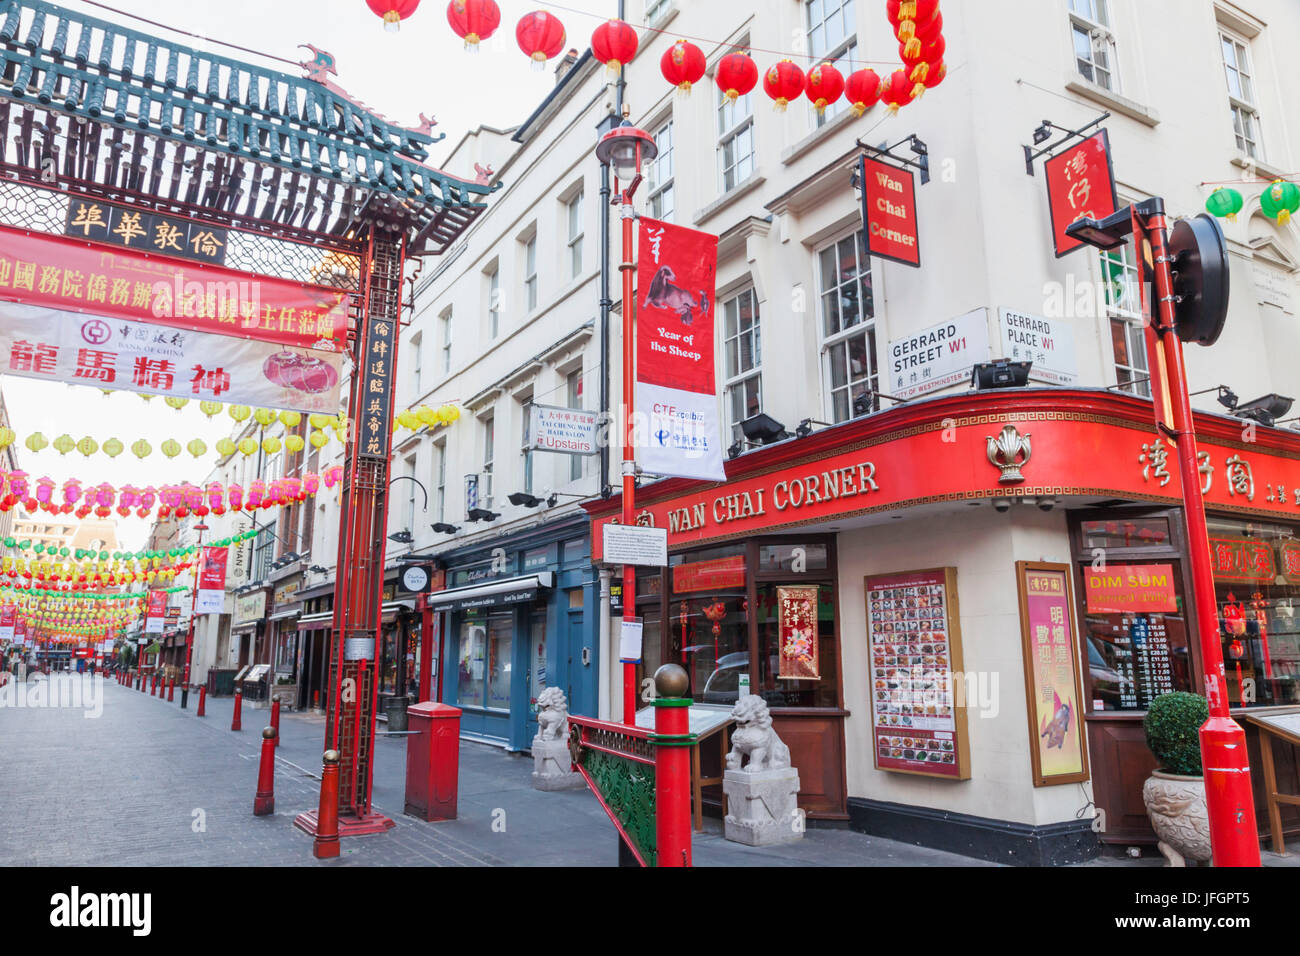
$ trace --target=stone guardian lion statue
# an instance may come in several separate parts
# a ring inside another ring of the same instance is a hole
[[[731,736],[731,749],[726,758],[726,769],[740,770],[746,756],[749,760],[742,768],[750,774],[768,770],[786,769],[791,767],[790,751],[772,729],[772,721],[766,701],[756,695],[747,695],[740,698],[732,709],[732,716],[737,720],[737,725]]]
[[[544,689],[537,698],[538,712],[537,716],[538,728],[538,737],[543,740],[565,740],[568,736],[568,721],[567,700],[561,688],[553,686]]]

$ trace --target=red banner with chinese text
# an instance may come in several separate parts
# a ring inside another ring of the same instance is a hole
[[[111,319],[0,301],[0,374],[168,396],[333,414],[339,410],[342,352],[297,351],[276,344],[118,319]]]
[[[1044,165],[1055,254],[1058,258],[1078,248],[1082,243],[1066,234],[1065,229],[1081,218],[1103,219],[1117,210],[1118,206],[1110,155],[1107,131],[1103,129],[1048,160]]]
[[[818,602],[818,587],[777,587],[779,650],[778,678],[784,680],[819,679]]]
[[[116,250],[95,244],[0,227],[0,299],[74,312],[81,312],[322,351],[343,351],[346,347],[348,300],[345,292],[190,262],[181,262],[144,251]]]

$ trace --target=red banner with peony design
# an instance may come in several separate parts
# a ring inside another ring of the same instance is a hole
[[[818,587],[777,587],[779,652],[778,678],[785,680],[819,680],[818,615]]]

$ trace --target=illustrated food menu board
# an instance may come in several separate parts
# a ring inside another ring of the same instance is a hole
[[[876,768],[964,780],[970,776],[965,710],[966,688],[954,687],[954,674],[959,681],[963,669],[956,602],[956,569],[944,568],[866,577],[865,582]]]

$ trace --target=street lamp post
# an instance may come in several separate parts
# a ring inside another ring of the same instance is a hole
[[[193,527],[198,534],[197,547],[197,558],[194,574],[194,580],[191,592],[192,596],[187,635],[185,663],[182,678],[181,709],[187,709],[192,659],[196,601],[202,566],[202,539],[203,533],[210,529],[201,521]]]
[[[635,523],[634,499],[636,474],[634,437],[635,369],[634,273],[635,213],[633,207],[633,197],[642,180],[641,165],[657,157],[657,147],[651,135],[629,123],[629,106],[623,104],[623,123],[599,139],[596,149],[596,156],[602,164],[613,169],[622,225],[622,320],[623,354],[622,368],[624,433],[622,477],[622,523],[628,527]],[[636,662],[623,661],[623,723],[631,725],[635,723],[636,703]],[[635,616],[635,565],[625,564],[623,568],[623,616]]]

